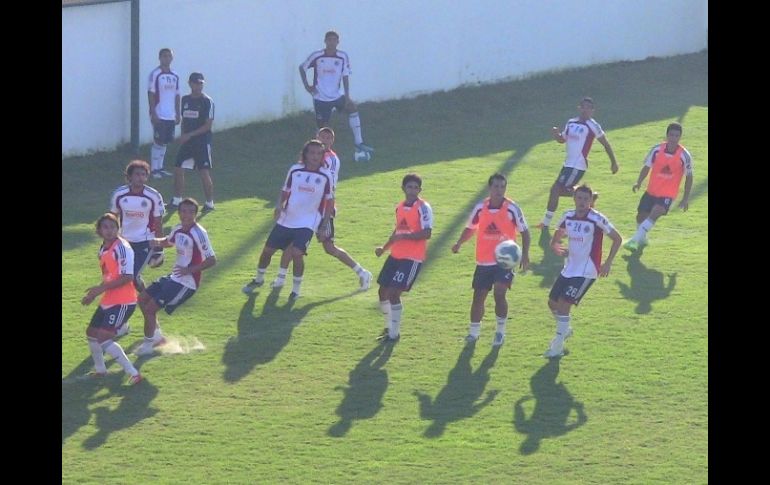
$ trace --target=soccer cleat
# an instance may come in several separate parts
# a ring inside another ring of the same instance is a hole
[[[498,347],[502,345],[503,344],[505,335],[501,332],[496,332],[493,341],[492,346],[494,347]]]
[[[159,179],[163,177],[163,176],[159,170],[153,170],[151,176],[155,179]]]
[[[371,147],[363,143],[361,143],[355,145],[356,149],[367,152],[372,153],[374,152],[374,149]]]
[[[465,338],[465,342],[469,344],[471,343],[475,343],[479,338],[479,336],[475,336],[471,334],[468,334]]]
[[[171,203],[167,203],[166,206],[167,209],[172,210],[177,210],[179,206],[179,204],[175,203],[172,201]]]
[[[400,339],[400,334],[398,335],[394,338],[390,337],[388,332],[385,332],[385,333],[377,337],[377,341],[378,340],[384,343],[395,343],[399,341]]]
[[[274,289],[283,287],[285,283],[285,278],[277,277],[271,284],[271,288],[275,288]]]
[[[298,299],[300,296],[300,294],[296,292],[292,291],[289,295],[288,299],[291,301],[294,300]]]
[[[128,323],[124,323],[122,326],[117,329],[116,333],[116,337],[120,337],[125,335],[129,333],[130,329],[130,325]]]
[[[360,290],[364,291],[369,289],[371,285],[372,277],[372,273],[366,270],[364,270],[362,275],[359,277],[360,281]]]
[[[173,175],[174,174],[164,169],[161,169],[157,171],[159,172],[161,176],[166,176],[168,177]]]
[[[167,343],[167,342],[166,338],[161,335],[159,338],[154,338],[153,340],[152,347],[158,347],[163,345]]]
[[[134,376],[130,376],[127,382],[128,385],[135,385],[139,383],[143,380],[142,374],[138,374]]]
[[[207,212],[215,210],[215,206],[214,205],[210,205],[206,203],[205,203],[202,209],[203,212]]]
[[[91,379],[102,378],[107,376],[107,372],[100,372],[93,370],[95,371],[91,371],[86,374],[86,377]]]
[[[551,342],[548,348],[544,354],[544,358],[556,358],[564,356],[564,346],[563,341],[557,345],[556,342],[556,337]]]
[[[140,345],[134,352],[137,356],[139,356],[150,355],[154,353],[154,349],[152,344],[149,344],[145,342]]]
[[[246,294],[252,294],[256,288],[260,287],[264,284],[264,280],[261,280],[253,279],[248,283],[242,287],[242,292]]]
[[[631,251],[635,251],[639,249],[639,243],[633,239],[629,239],[623,246],[624,248],[629,250]]]

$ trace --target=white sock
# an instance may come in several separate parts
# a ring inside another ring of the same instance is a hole
[[[648,218],[639,225],[637,230],[632,239],[637,242],[640,242],[646,240],[647,234],[652,228],[655,222]]]
[[[214,207],[214,201],[212,200],[207,200],[205,204],[206,206],[210,207]]]
[[[122,366],[126,373],[132,376],[136,376],[140,373],[138,371],[129,360],[123,349],[118,343],[109,340],[103,343],[103,347],[105,352],[114,357],[117,362]]]
[[[557,328],[556,329],[556,336],[554,340],[555,343],[560,346],[563,346],[564,340],[570,325],[570,315],[556,315]]]
[[[353,133],[354,139],[355,144],[359,144],[363,143],[361,124],[360,118],[358,112],[349,114],[349,124],[351,129]]]
[[[151,170],[154,171],[159,170],[163,168],[164,159],[167,147],[164,145],[160,145],[153,143],[151,150]]]
[[[98,342],[95,338],[88,337],[88,343],[94,363],[95,371],[99,373],[104,373],[107,371],[104,359],[102,346]]]
[[[502,316],[504,317],[498,316],[496,314],[497,326],[497,330],[495,331],[505,334],[507,318],[507,316]]]
[[[381,301],[379,303],[381,311],[384,317],[384,322],[385,328],[389,328],[391,320],[391,304],[389,300]]]
[[[156,324],[156,328],[153,334],[153,338],[152,336],[153,341],[156,341],[160,340],[163,336],[161,329],[159,324]]]
[[[255,281],[259,282],[263,282],[265,278],[266,268],[257,268],[257,273],[254,279]]]
[[[400,302],[399,304],[391,304],[391,316],[389,336],[390,338],[394,339],[398,337],[400,333],[400,329],[401,319],[403,306]]]
[[[356,263],[356,265],[352,268],[355,273],[357,273],[357,275],[362,276],[365,272],[366,271],[360,264]]]
[[[278,279],[285,279],[287,272],[288,268],[279,267],[278,273],[277,276]]]
[[[554,211],[546,211],[542,222],[544,226],[549,226],[552,219],[554,215]]]
[[[299,296],[300,293],[300,288],[302,283],[303,277],[301,276],[294,276],[293,279],[293,283],[292,292]]]
[[[469,330],[469,334],[474,337],[480,337],[481,322],[471,322],[470,325]]]

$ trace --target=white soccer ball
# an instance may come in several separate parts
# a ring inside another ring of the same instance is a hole
[[[371,153],[367,151],[360,150],[356,150],[353,157],[356,162],[363,162],[371,160]]]
[[[495,258],[499,266],[509,270],[514,269],[520,262],[522,253],[520,248],[514,240],[503,240],[495,247]]]

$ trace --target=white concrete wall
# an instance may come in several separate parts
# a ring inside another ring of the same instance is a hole
[[[391,99],[476,83],[523,77],[538,72],[624,60],[639,60],[651,56],[668,56],[699,51],[707,46],[707,2],[703,0],[509,0],[477,0],[468,3],[455,0],[259,0],[142,0],[140,53],[141,75],[141,142],[151,142],[151,129],[147,115],[146,76],[156,64],[160,47],[171,47],[176,54],[172,67],[185,79],[195,69],[206,74],[206,90],[216,103],[215,131],[255,121],[272,119],[312,108],[312,100],[302,87],[297,67],[311,51],[323,47],[323,33],[331,28],[340,32],[340,48],[351,56],[351,95],[357,102]],[[124,89],[122,110],[111,110],[111,126],[76,135],[63,131],[63,156],[129,141],[129,114],[124,107],[130,97],[129,73],[128,3],[105,7],[125,9],[124,18],[109,21],[125,27],[111,29],[108,36],[91,32],[111,59],[125,55],[125,60],[109,74],[113,89],[117,84]],[[68,59],[89,60],[96,69],[107,69],[83,34],[98,25],[88,7],[63,9],[63,45],[70,45],[69,58],[63,52],[63,80],[69,76],[86,85],[88,69],[75,68]],[[83,126],[83,114],[106,110],[102,101],[76,106],[83,98],[63,96],[63,125]],[[72,27],[64,28],[67,10],[79,10],[80,37]]]
[[[80,154],[90,151],[111,149],[130,138],[130,2],[62,8],[62,156]]]

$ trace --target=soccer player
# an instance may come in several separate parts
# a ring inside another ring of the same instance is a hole
[[[194,72],[189,75],[188,83],[192,92],[182,98],[182,133],[179,139],[180,146],[176,159],[174,177],[175,195],[171,203],[171,208],[176,208],[182,200],[185,180],[184,169],[197,169],[199,173],[206,199],[203,212],[214,210],[213,191],[213,183],[210,172],[213,163],[211,153],[212,128],[214,117],[214,102],[203,90],[205,80],[203,74],[199,72]]]
[[[161,345],[166,341],[160,330],[157,313],[160,309],[164,309],[170,315],[194,294],[200,286],[201,272],[215,265],[217,261],[206,230],[195,221],[199,208],[198,202],[191,198],[186,198],[181,201],[178,210],[180,224],[174,226],[168,236],[151,240],[152,245],[158,247],[175,247],[177,255],[175,263],[171,273],[158,279],[139,295],[139,305],[144,317],[144,341],[136,352],[137,356],[151,354],[154,347]]]
[[[678,194],[682,177],[685,176],[684,194],[678,205],[683,211],[687,211],[689,206],[689,199],[693,181],[692,157],[687,149],[679,143],[683,129],[681,124],[675,122],[668,125],[666,132],[666,141],[653,147],[648,154],[639,175],[637,183],[632,187],[633,192],[637,191],[646,177],[651,172],[647,188],[640,201],[638,207],[637,220],[638,228],[635,234],[623,247],[635,252],[640,246],[647,246],[647,234],[660,216],[668,213],[671,205]]]
[[[492,345],[496,347],[502,345],[504,340],[508,315],[508,304],[506,295],[513,282],[514,272],[497,265],[495,257],[495,247],[503,240],[516,240],[517,233],[521,233],[522,245],[522,254],[520,264],[521,271],[525,271],[529,264],[530,233],[524,216],[518,204],[506,197],[507,179],[503,174],[495,173],[488,179],[489,197],[478,203],[472,211],[466,227],[458,240],[451,248],[453,253],[457,253],[462,245],[476,233],[476,267],[473,278],[472,287],[474,291],[470,312],[470,320],[469,333],[466,337],[466,343],[475,343],[480,336],[481,324],[485,310],[485,302],[490,290],[494,289],[495,309],[497,326]]]
[[[542,222],[535,227],[542,229],[548,227],[558,206],[559,196],[573,196],[575,188],[587,170],[589,153],[594,140],[598,140],[604,147],[611,162],[611,171],[614,175],[618,170],[618,165],[612,148],[601,126],[592,117],[594,110],[594,100],[589,97],[584,97],[578,106],[580,113],[578,117],[569,119],[566,124],[564,130],[560,132],[557,127],[552,127],[552,134],[557,142],[566,144],[567,155],[562,169],[556,180],[551,187],[546,211]]]
[[[86,331],[89,347],[94,363],[95,370],[88,375],[92,377],[106,377],[107,371],[103,353],[108,353],[120,364],[129,376],[128,384],[133,385],[142,380],[142,376],[129,360],[120,344],[114,341],[116,337],[116,329],[126,325],[136,306],[137,294],[133,283],[134,253],[129,243],[119,236],[120,222],[114,213],[105,213],[96,221],[96,232],[104,240],[98,252],[102,275],[102,284],[89,288],[80,303],[88,306],[98,295],[103,294],[99,305],[94,314]]]
[[[279,249],[290,254],[293,262],[293,287],[288,299],[293,300],[299,297],[304,271],[304,256],[314,232],[318,227],[320,238],[329,238],[331,227],[329,222],[333,205],[333,176],[327,169],[323,168],[324,144],[315,138],[304,143],[300,158],[302,163],[293,164],[289,170],[274,212],[275,224],[269,235],[259,259],[256,277],[242,288],[242,292],[249,294],[264,284],[265,273],[273,254]]]
[[[308,57],[299,67],[300,76],[306,91],[313,96],[317,125],[320,128],[328,125],[333,108],[348,113],[349,125],[353,133],[356,149],[372,153],[375,149],[363,143],[360,118],[357,107],[350,97],[349,78],[351,71],[349,58],[347,53],[337,49],[339,42],[339,34],[333,30],[325,33],[325,49],[314,51]],[[314,69],[314,74],[312,86],[307,80],[307,69]],[[340,93],[340,86],[341,82],[344,89],[344,95]]]
[[[133,160],[126,166],[125,175],[128,184],[120,186],[112,193],[109,211],[119,216],[121,227],[120,235],[129,242],[134,253],[133,264],[133,276],[137,291],[141,292],[146,287],[140,273],[146,264],[152,265],[162,261],[163,254],[161,250],[151,251],[149,240],[158,237],[162,237],[162,221],[165,211],[162,195],[155,189],[146,184],[150,171],[150,166],[145,160]],[[124,334],[119,331],[119,335]]]
[[[372,278],[372,274],[355,261],[344,249],[336,246],[334,241],[335,237],[334,217],[336,216],[336,189],[339,177],[340,165],[340,159],[332,148],[335,138],[334,131],[329,127],[324,127],[317,131],[317,137],[325,147],[323,165],[332,175],[332,190],[335,195],[335,202],[327,230],[330,236],[325,238],[317,231],[317,238],[322,244],[326,253],[336,258],[341,262],[351,268],[358,276],[361,290],[369,289]],[[285,251],[282,254],[278,275],[272,284],[273,289],[284,286],[288,266],[292,258],[291,252]]]
[[[150,120],[152,124],[154,141],[151,150],[152,178],[159,178],[173,175],[163,168],[165,154],[168,145],[174,138],[175,126],[181,122],[180,101],[181,94],[180,87],[180,79],[177,73],[171,70],[170,66],[173,59],[173,51],[169,48],[162,48],[159,52],[160,65],[150,73],[148,83],[148,99]]]
[[[583,184],[575,189],[574,199],[575,208],[564,213],[551,240],[551,247],[556,254],[567,257],[563,269],[551,288],[548,304],[556,321],[556,334],[544,356],[548,358],[561,357],[564,353],[564,341],[574,333],[570,323],[570,310],[572,305],[577,305],[598,276],[606,277],[610,272],[613,260],[622,242],[622,237],[604,215],[591,208],[593,192],[589,186]],[[601,265],[603,234],[607,234],[612,241],[610,253]],[[561,241],[564,236],[568,236],[568,248],[562,247]]]
[[[402,189],[405,195],[405,200],[398,204],[395,210],[396,226],[386,243],[374,249],[376,256],[380,256],[390,248],[390,254],[383,265],[378,277],[380,307],[385,319],[386,331],[379,337],[385,341],[394,342],[400,338],[400,329],[403,307],[401,300],[401,293],[410,291],[426,257],[427,241],[431,237],[433,222],[433,211],[428,202],[418,196],[422,189],[422,178],[414,173],[410,173],[402,178]]]

